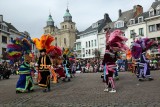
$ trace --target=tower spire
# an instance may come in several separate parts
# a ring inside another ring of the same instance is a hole
[[[69,1],[67,0],[67,10],[69,6]]]

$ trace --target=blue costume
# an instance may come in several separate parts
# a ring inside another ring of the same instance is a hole
[[[19,74],[20,76],[16,86],[16,92],[22,92],[33,91],[33,82],[31,74],[31,71],[29,63],[25,62],[23,62],[20,67],[19,70]]]

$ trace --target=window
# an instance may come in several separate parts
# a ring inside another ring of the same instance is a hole
[[[130,30],[130,38],[134,38],[133,37],[135,33],[134,30]]]
[[[153,10],[151,11],[150,12],[150,17],[154,16],[154,10]]]
[[[94,55],[94,50],[92,48],[92,55]]]
[[[149,28],[149,32],[154,32],[155,30],[155,25],[150,25]]]
[[[83,47],[83,52],[84,54],[85,50]]]
[[[95,44],[96,47],[96,40],[94,40]]]
[[[64,30],[64,26],[63,24],[63,28]]]
[[[90,40],[89,42],[89,48],[90,46]]]
[[[93,40],[91,40],[91,45],[93,48]]]
[[[65,29],[67,29],[67,25],[65,25]]]
[[[88,54],[88,50],[86,50],[86,56]]]
[[[116,22],[114,26],[116,27],[114,28],[119,28],[124,27],[124,22],[123,21],[119,21],[117,22]]]
[[[160,23],[158,24],[156,24],[157,31],[160,31]]]
[[[73,29],[73,26],[71,24],[71,29]]]
[[[88,52],[89,56],[91,54],[90,50],[91,51],[89,48]]]
[[[138,20],[139,23],[143,22],[143,17],[139,17]]]
[[[11,41],[12,43],[13,39],[11,36]]]
[[[55,46],[57,46],[57,43],[55,43]]]
[[[5,54],[6,50],[6,48],[2,48],[2,54]]]
[[[86,49],[88,47],[88,43],[86,41]]]
[[[160,5],[158,5],[156,9],[156,14],[159,15],[160,15]]]
[[[157,15],[160,15],[160,9],[157,10]]]
[[[133,19],[130,20],[130,25],[135,24],[135,20]]]
[[[2,43],[7,43],[7,37],[3,36],[2,37]]]
[[[64,44],[66,44],[66,38],[64,38]]]
[[[144,33],[143,28],[139,28],[139,35],[144,36]]]

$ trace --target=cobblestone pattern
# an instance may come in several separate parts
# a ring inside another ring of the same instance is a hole
[[[123,72],[119,73],[120,79],[119,81],[116,81],[116,85],[117,93],[108,93],[103,91],[104,89],[104,83],[102,83],[102,79],[100,77],[101,73],[95,73],[77,74],[77,77],[73,78],[71,82],[61,82],[57,84],[52,84],[51,87],[51,92],[45,93],[42,92],[42,89],[37,86],[35,86],[35,92],[31,93],[16,94],[15,91],[16,82],[18,78],[18,76],[11,76],[11,79],[7,80],[0,80],[0,107],[160,107],[160,72],[158,71],[151,71],[152,75],[155,80],[153,81],[149,81],[139,82],[134,74],[127,72]]]

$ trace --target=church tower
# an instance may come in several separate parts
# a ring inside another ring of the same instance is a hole
[[[47,24],[45,28],[44,26],[44,34],[50,34],[54,33],[55,28],[53,18],[52,20],[52,15],[50,13],[48,19],[46,23]]]
[[[69,11],[68,6],[66,10],[66,11],[63,17],[65,19],[63,20],[65,21],[61,22],[60,26],[61,24],[61,36],[60,34],[61,38],[61,42],[60,40],[61,44],[61,47],[66,48],[73,48],[74,47],[74,43],[76,40],[76,29],[75,24],[77,23],[73,22],[72,21],[72,17]]]

